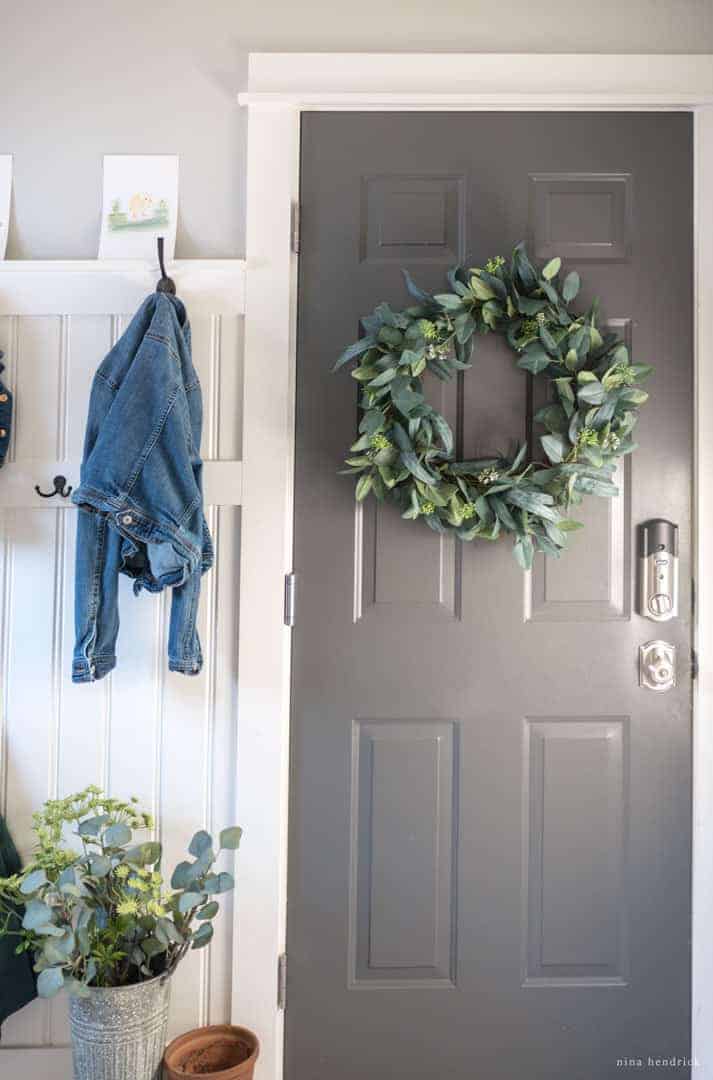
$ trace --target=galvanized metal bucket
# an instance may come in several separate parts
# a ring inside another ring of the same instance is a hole
[[[70,1018],[73,1054],[74,1080],[160,1080],[162,1056],[165,1049],[171,978],[164,975],[146,982],[124,987],[90,989],[88,997],[70,997]]]

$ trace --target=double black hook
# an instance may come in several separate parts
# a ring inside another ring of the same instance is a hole
[[[44,498],[51,498],[57,495],[63,498],[68,498],[72,491],[72,486],[67,484],[66,477],[62,475],[58,475],[53,478],[54,490],[48,493],[41,490],[39,485],[35,485],[35,490],[37,494]]]

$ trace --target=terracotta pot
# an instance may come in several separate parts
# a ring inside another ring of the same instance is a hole
[[[174,1039],[165,1050],[164,1066],[168,1080],[186,1080],[186,1077],[199,1076],[207,1080],[251,1080],[259,1053],[259,1043],[257,1037],[248,1029],[230,1025],[216,1025],[196,1029]]]

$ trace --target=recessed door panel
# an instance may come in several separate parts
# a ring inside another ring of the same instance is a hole
[[[462,259],[465,218],[464,178],[456,175],[433,175],[415,173],[411,175],[388,174],[362,177],[361,260],[368,263],[395,262],[402,266],[408,263],[450,260],[456,263]]]
[[[525,981],[531,985],[596,985],[604,983],[624,984],[628,973],[626,896],[624,888],[629,791],[627,767],[628,729],[626,718],[527,719],[525,726],[525,751],[526,859],[523,871],[526,883],[526,948]]]
[[[629,255],[631,243],[631,217],[633,209],[632,175],[601,173],[531,175],[531,210],[533,226],[534,252],[538,258],[547,259],[555,255],[575,259],[621,261]]]
[[[455,729],[451,723],[400,720],[384,722],[357,721],[354,734],[352,825],[352,918],[353,980],[356,984],[373,980],[386,985],[453,983],[455,910],[454,859]]]

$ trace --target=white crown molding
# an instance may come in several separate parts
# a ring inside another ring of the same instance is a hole
[[[303,109],[430,109],[499,109],[638,108],[684,108],[713,103],[713,55],[509,54],[383,54],[255,53],[250,55],[248,91],[238,96],[242,105],[268,107],[291,106]]]

